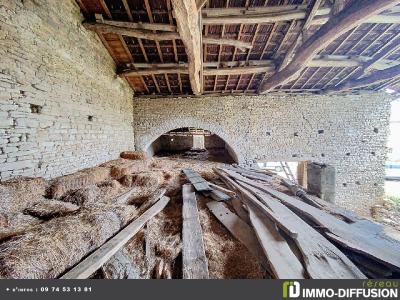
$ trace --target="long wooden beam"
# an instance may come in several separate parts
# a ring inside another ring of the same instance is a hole
[[[331,19],[324,25],[300,47],[290,63],[286,67],[269,78],[260,85],[259,93],[265,93],[276,87],[296,78],[318,52],[326,47],[337,38],[351,29],[359,25],[370,17],[380,13],[393,6],[400,3],[400,0],[382,0],[378,1],[372,0],[366,0],[362,2],[356,1],[342,11],[335,17]]]
[[[162,23],[144,23],[126,22],[122,21],[106,20],[101,20],[103,21],[97,23],[110,25],[119,27],[123,27],[132,29],[147,30],[153,31],[154,30],[159,31],[174,32],[178,31],[175,25],[166,24]]]
[[[158,41],[179,39],[179,34],[175,32],[161,32],[155,33],[148,30],[136,29],[124,26],[119,26],[102,23],[94,22],[83,22],[83,26],[87,29],[95,31],[98,33],[113,33],[131,37],[133,37]]]
[[[200,28],[200,14],[197,9],[197,5],[195,0],[171,0],[173,7],[174,15],[177,23],[177,27],[182,41],[185,46],[186,52],[188,59],[189,75],[192,91],[195,95],[201,94],[202,87],[202,40],[201,42],[202,34]]]
[[[208,62],[203,62],[204,71],[204,75],[226,75],[247,74],[261,72],[272,72],[276,67],[273,60],[251,60],[245,61]],[[141,76],[163,74],[169,73],[184,74],[188,74],[188,63],[131,63],[126,65],[133,70],[125,70],[118,75],[133,76]],[[307,67],[339,67],[343,68],[350,67],[359,67],[372,59],[371,57],[361,56],[329,55],[325,55],[323,56],[316,56],[314,59],[307,63]],[[395,61],[383,59],[375,63],[370,67],[377,70],[382,70],[399,65],[400,61]]]
[[[250,7],[247,9],[241,7],[239,8],[208,8],[202,10],[203,16],[203,24],[207,25],[250,24],[284,22],[296,20],[302,20],[307,18],[307,14],[306,5],[281,5],[283,6],[261,7]],[[366,19],[361,23],[379,23],[386,24],[393,23],[397,24],[400,23],[400,16],[389,14],[378,14]],[[313,18],[309,25],[322,25],[329,21],[330,8],[320,8],[315,13],[315,18]]]
[[[330,89],[327,89],[326,92],[342,91],[351,89],[358,88],[381,82],[393,78],[400,76],[400,65],[398,65],[393,67],[383,70],[373,72],[371,75],[358,79],[350,80]]]
[[[95,31],[99,33],[113,33],[122,35],[159,41],[164,40],[173,40],[180,39],[179,35],[176,31],[176,26],[173,26],[166,24],[164,29],[161,28],[165,25],[164,24],[148,23],[135,23],[131,22],[109,21],[105,20],[100,22],[84,22],[83,24],[87,29]],[[206,44],[229,45],[242,49],[252,49],[252,44],[248,42],[240,41],[241,40],[222,38],[224,39],[208,37],[203,37],[203,43]],[[159,33],[152,32],[152,30],[163,31]]]
[[[61,279],[86,279],[97,270],[105,263],[129,241],[149,220],[160,212],[169,202],[170,198],[163,196],[160,200],[135,220],[119,232],[81,262],[61,277]]]

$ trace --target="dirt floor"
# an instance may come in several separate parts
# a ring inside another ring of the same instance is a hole
[[[200,173],[205,179],[223,185],[211,169],[221,163],[206,160],[208,153],[201,153],[202,160],[198,155],[158,157],[153,158],[133,157],[134,159],[119,159],[88,169],[50,181],[37,178],[24,178],[3,182],[0,186],[0,278],[57,278],[77,263],[141,213],[141,207],[164,188],[171,200],[165,209],[150,221],[136,236],[92,277],[97,278],[181,278],[182,260],[181,248],[182,210],[181,186],[187,181],[180,171],[184,168],[191,168]],[[257,260],[249,253],[247,249],[228,232],[209,211],[206,206],[207,198],[199,197],[198,205],[211,278],[264,278],[265,274]],[[130,197],[117,197],[132,189],[135,190]]]

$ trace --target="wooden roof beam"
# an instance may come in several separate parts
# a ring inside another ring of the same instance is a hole
[[[233,67],[211,68],[204,68],[203,73],[204,76],[227,75],[232,75],[249,74],[266,72],[271,73],[275,71],[275,67],[270,65],[266,65],[264,66],[255,66]],[[147,76],[151,75],[172,74],[190,74],[186,66],[180,66],[177,64],[176,66],[166,67],[160,68],[160,65],[155,67],[139,69],[140,70],[128,70],[124,71],[119,74],[121,76]]]
[[[171,30],[172,28],[176,29],[175,26],[166,24],[160,25],[161,24],[123,22],[115,21],[109,21],[105,20],[100,22],[84,22],[83,24],[85,28],[101,33],[113,33],[133,37],[158,41],[165,40],[173,40],[180,39],[180,35],[175,31]],[[206,36],[208,37],[203,37],[203,43],[206,44],[227,45],[236,47],[240,49],[251,49],[253,45],[249,42],[246,42],[234,39],[220,38],[215,38]],[[161,31],[158,26],[165,26],[163,32],[154,33],[152,30]]]
[[[398,65],[393,67],[383,70],[373,72],[371,75],[358,79],[349,80],[340,85],[325,91],[328,92],[343,91],[362,87],[367,86],[374,84],[390,79],[400,76],[400,65]]]
[[[203,16],[203,25],[218,25],[241,24],[256,24],[282,22],[286,22],[296,20],[303,20],[307,18],[308,14],[306,8],[302,6],[297,6],[298,7],[303,7],[299,9],[289,9],[284,6],[279,6],[275,7],[249,7],[248,11],[243,8],[208,8],[202,10]],[[378,14],[365,19],[362,23],[379,23],[386,24],[393,23],[397,24],[400,23],[400,16],[389,14]],[[315,17],[311,20],[309,25],[322,25],[329,21],[330,8],[319,8],[315,13]],[[286,7],[296,7],[296,6],[290,5]]]
[[[237,74],[243,71],[248,75],[250,71],[258,72],[273,71],[276,67],[273,60],[251,60],[247,61],[223,61],[219,63],[217,62],[203,62],[203,66],[207,75],[226,75],[229,73],[229,69],[232,69],[231,75]],[[126,75],[153,75],[169,73],[188,74],[187,70],[188,64],[186,63],[131,63],[126,65],[133,70],[126,70],[120,73]],[[317,56],[307,64],[307,67],[327,67],[343,67],[341,68],[362,66],[373,58],[369,57],[361,56],[329,55],[322,56]],[[382,70],[399,65],[400,65],[400,61],[386,60],[383,59],[375,63],[370,67],[378,70]],[[215,68],[220,68],[221,72],[213,71],[213,69],[218,70]],[[256,68],[260,66],[260,70]]]
[[[171,0],[176,21],[181,40],[185,46],[188,61],[189,77],[193,94],[197,95],[201,94],[202,88],[202,39],[200,27],[200,14],[197,9],[197,5],[195,0]]]
[[[323,49],[341,35],[355,27],[371,17],[384,11],[389,8],[394,6],[400,2],[400,0],[382,0],[378,1],[372,0],[366,0],[362,2],[356,1],[341,11],[338,15],[331,19],[314,34],[300,47],[290,63],[286,67],[269,78],[260,85],[259,93],[265,93],[280,85],[295,79],[319,51]]]

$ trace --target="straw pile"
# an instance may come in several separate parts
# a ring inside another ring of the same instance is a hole
[[[133,160],[146,160],[148,159],[148,155],[145,152],[141,151],[125,151],[120,154],[120,156],[121,158]]]

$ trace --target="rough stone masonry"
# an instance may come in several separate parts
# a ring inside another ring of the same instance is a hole
[[[0,179],[6,179],[20,175],[29,176],[42,176],[49,178],[73,172],[83,168],[92,166],[117,157],[122,150],[133,149],[132,106],[133,93],[127,83],[115,76],[115,64],[96,34],[83,28],[81,24],[83,17],[77,4],[73,0],[63,1],[38,0],[32,1],[2,0],[0,4]]]
[[[390,111],[390,97],[384,93],[363,93],[346,95],[312,95],[272,94],[261,96],[239,96],[192,98],[140,99],[134,102],[135,145],[138,150],[147,150],[151,143],[162,134],[176,128],[187,127],[195,127],[208,130],[220,136],[230,147],[238,162],[247,165],[264,161],[312,161],[330,164],[336,168],[336,203],[343,206],[367,215],[371,206],[384,196],[384,165],[387,153],[386,144]]]

